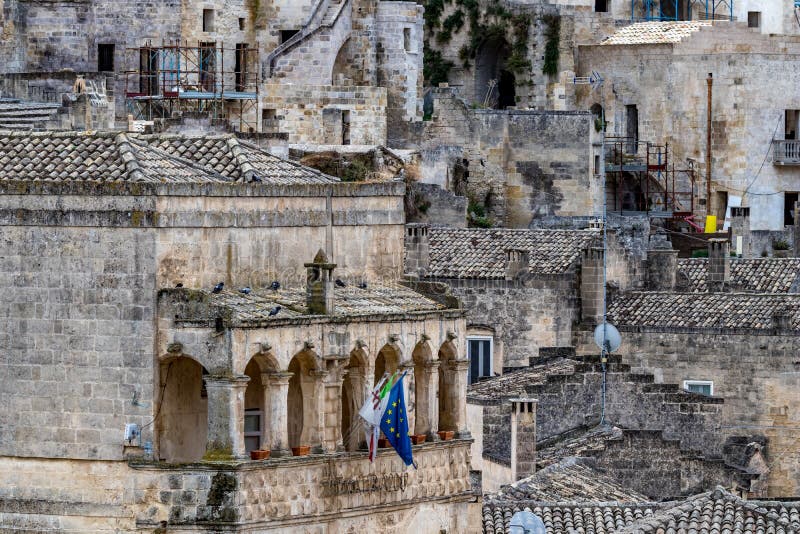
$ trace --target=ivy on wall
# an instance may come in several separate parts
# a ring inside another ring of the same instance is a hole
[[[559,54],[560,26],[560,17],[556,15],[547,15],[543,17],[543,22],[548,26],[544,33],[546,41],[545,45],[544,62],[542,70],[545,75],[558,75]]]

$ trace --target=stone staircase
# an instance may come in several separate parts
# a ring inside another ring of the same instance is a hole
[[[54,119],[61,107],[61,104],[23,101],[19,99],[9,98],[0,98],[0,129],[25,130],[41,129],[45,127],[48,122]]]

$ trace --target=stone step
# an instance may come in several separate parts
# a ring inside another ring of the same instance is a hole
[[[21,118],[46,119],[56,114],[57,110],[49,109],[30,109],[26,110],[0,110],[0,119]]]
[[[0,101],[0,112],[6,111],[27,110],[58,110],[62,105],[55,103],[20,103],[17,100],[17,103],[2,101]]]

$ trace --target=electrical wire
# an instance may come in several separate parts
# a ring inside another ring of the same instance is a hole
[[[167,385],[170,372],[172,366],[174,361],[169,363],[167,370],[165,374],[164,382],[161,388],[159,399],[158,407],[156,413],[151,421],[141,427],[141,430],[143,430],[154,423],[160,415],[163,404],[165,390]]]
[[[759,177],[767,160],[774,144],[770,140],[766,153],[758,170],[755,176],[745,189],[742,195],[746,196],[750,188],[755,182]],[[781,123],[783,117],[779,117],[772,135],[771,139],[775,139],[775,135],[776,135]]]

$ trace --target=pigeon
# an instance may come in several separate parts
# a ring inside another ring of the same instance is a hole
[[[253,174],[250,181],[252,183],[262,183],[262,180],[258,175],[254,174]]]
[[[216,294],[221,292],[222,291],[224,286],[224,282],[220,282],[213,288],[212,293]]]
[[[337,278],[335,281],[336,286],[339,287],[346,287],[346,283],[342,281],[343,280]]]
[[[280,311],[282,309],[281,306],[276,306],[269,311],[268,316],[271,317],[276,316]]]
[[[249,287],[246,287],[239,289],[239,292],[243,294],[248,295],[252,292],[252,289]]]
[[[367,283],[365,282],[360,282],[358,285],[359,288],[362,289],[367,289]]]
[[[179,282],[180,283],[177,283],[175,287],[178,288],[183,288],[183,284]]]
[[[271,290],[276,291],[279,289],[280,289],[280,283],[277,281],[273,281],[270,287]]]

